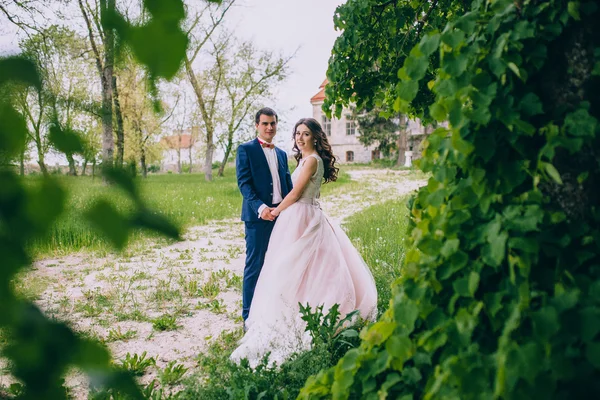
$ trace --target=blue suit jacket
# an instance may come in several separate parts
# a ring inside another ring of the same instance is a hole
[[[236,170],[238,186],[243,197],[241,216],[241,221],[258,221],[258,209],[263,203],[272,208],[273,182],[268,163],[261,145],[257,138],[252,141],[242,144],[238,147],[236,160]],[[279,178],[281,185],[282,199],[292,190],[292,184],[291,177],[288,166],[287,155],[284,151],[276,147],[275,149],[277,157]]]

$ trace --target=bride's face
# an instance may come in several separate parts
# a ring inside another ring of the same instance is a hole
[[[295,142],[298,148],[302,152],[311,152],[315,149],[314,143],[314,139],[311,132],[307,126],[301,123],[296,129],[295,136]]]

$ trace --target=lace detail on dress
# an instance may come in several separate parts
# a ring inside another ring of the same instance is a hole
[[[301,160],[298,166],[292,175],[292,180],[294,185],[300,174],[305,162],[308,157],[314,157],[317,161],[317,169],[310,179],[301,196],[298,202],[319,205],[316,201],[320,196],[320,188],[323,180],[324,172],[324,168],[323,161],[319,155],[315,154],[312,154],[306,158]]]

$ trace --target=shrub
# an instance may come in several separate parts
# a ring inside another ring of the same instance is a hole
[[[411,206],[413,248],[407,253],[401,277],[393,287],[393,303],[380,320],[363,333],[360,348],[350,350],[336,366],[309,379],[299,398],[328,398],[523,399],[559,399],[597,397],[600,393],[600,202],[600,123],[600,104],[597,90],[600,86],[600,11],[596,2],[475,0],[467,12],[435,11],[431,18],[451,16],[443,31],[428,31],[411,51],[398,74],[396,109],[405,112],[416,106],[417,95],[431,88],[436,98],[427,110],[433,118],[450,124],[437,130],[426,140],[419,168],[433,175],[427,186],[421,189]],[[364,3],[349,3],[341,12],[350,23],[344,27],[358,40],[356,27]],[[459,2],[447,2],[457,11]]]

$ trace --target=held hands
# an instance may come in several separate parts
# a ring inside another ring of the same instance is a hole
[[[271,209],[271,215],[275,216],[273,217],[278,217],[280,215],[280,211],[276,208],[272,208],[274,209]]]
[[[273,215],[272,213],[275,208],[271,208],[268,207],[264,208],[261,214],[260,218],[264,220],[273,221],[278,214],[277,212],[277,215]]]

